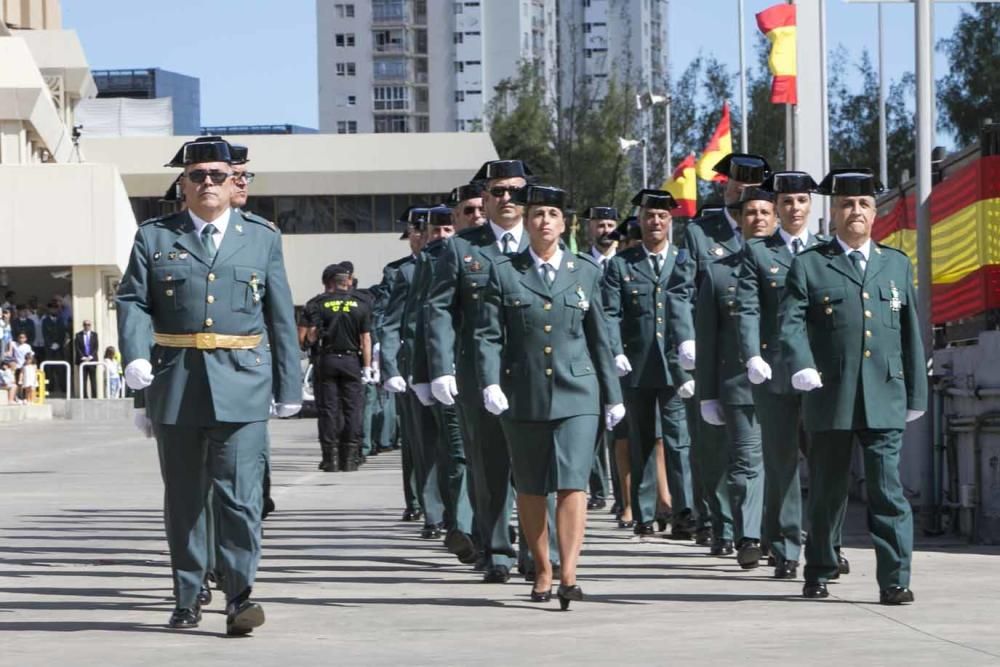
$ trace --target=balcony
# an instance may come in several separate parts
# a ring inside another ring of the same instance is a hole
[[[372,23],[376,25],[399,24],[404,24],[409,22],[409,18],[407,8],[407,3],[402,0],[382,2],[373,2],[372,7]]]

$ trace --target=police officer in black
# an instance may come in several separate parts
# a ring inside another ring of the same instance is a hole
[[[364,384],[374,380],[371,365],[371,307],[367,301],[358,297],[353,290],[350,270],[341,264],[327,266],[322,275],[326,293],[311,300],[309,305],[307,341],[317,346],[318,354],[314,370],[314,383],[322,457],[320,469],[329,472],[343,471],[352,472],[358,469],[363,422]]]

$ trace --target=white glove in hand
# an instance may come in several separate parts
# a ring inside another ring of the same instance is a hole
[[[623,377],[632,372],[632,368],[628,359],[625,355],[621,354],[615,356],[614,361],[615,366],[618,377]]]
[[[678,396],[682,399],[688,399],[694,396],[695,390],[695,380],[692,379],[687,381],[678,388],[677,392]]]
[[[276,403],[274,410],[274,414],[279,418],[288,418],[293,416],[300,412],[302,405],[300,404]]]
[[[124,373],[125,381],[128,387],[136,391],[144,389],[150,386],[153,381],[152,367],[149,361],[145,359],[135,359],[126,366]]]
[[[682,342],[678,347],[678,351],[679,363],[684,370],[690,371],[695,368],[696,348],[694,340],[688,340]]]
[[[133,418],[133,422],[136,428],[147,438],[153,438],[152,422],[146,415],[145,409],[139,409],[135,411]]]
[[[363,367],[361,377],[362,383],[366,385],[375,383],[374,374],[374,370],[370,367]]]
[[[381,378],[380,370],[377,365],[373,365],[371,371],[371,380],[372,384],[377,384],[380,382]]]
[[[625,417],[626,411],[625,406],[620,403],[618,404],[610,404],[605,406],[605,421],[606,429],[610,431],[614,429],[621,421]]]
[[[402,377],[397,375],[386,380],[384,384],[384,388],[391,393],[401,393],[406,391],[406,382]]]
[[[448,406],[454,405],[455,398],[458,394],[456,379],[454,375],[443,375],[432,380],[431,385],[431,391],[435,399],[442,404]]]
[[[919,410],[907,409],[906,418],[906,423],[911,422],[917,420],[925,414],[925,411]]]
[[[793,388],[800,391],[808,392],[823,386],[821,379],[817,370],[813,368],[807,368],[794,373],[791,379]]]
[[[700,406],[701,415],[703,420],[708,423],[715,426],[723,426],[725,422],[724,414],[722,404],[717,400],[705,400],[701,401]]]
[[[757,385],[761,384],[766,381],[772,379],[772,370],[769,364],[759,356],[754,356],[749,359],[746,364],[747,372],[749,380],[752,384]]]
[[[428,407],[433,405],[434,401],[431,392],[431,387],[429,383],[416,383],[411,385],[411,387],[421,404]]]
[[[483,397],[485,409],[494,415],[499,415],[509,408],[507,398],[499,385],[493,384],[483,389]]]

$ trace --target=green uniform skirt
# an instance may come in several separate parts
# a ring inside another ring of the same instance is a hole
[[[599,425],[599,415],[580,415],[557,420],[541,422],[501,419],[509,449],[515,486],[518,493],[533,495],[542,495],[565,490],[586,490],[594,455],[594,435]]]

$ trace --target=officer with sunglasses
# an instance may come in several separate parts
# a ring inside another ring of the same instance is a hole
[[[173,628],[195,628],[202,618],[198,595],[208,567],[209,540],[206,530],[206,497],[212,488],[223,585],[227,599],[226,634],[245,635],[265,622],[262,607],[250,599],[261,551],[262,480],[268,451],[267,423],[273,395],[279,418],[294,415],[301,407],[301,378],[293,305],[283,261],[280,235],[272,224],[233,208],[233,157],[227,141],[187,142],[168,166],[184,167],[181,185],[188,210],[144,222],[137,231],[128,267],[118,292],[119,332],[127,385],[145,394],[144,426],[156,437],[165,489],[164,510],[176,602],[169,624]]]

